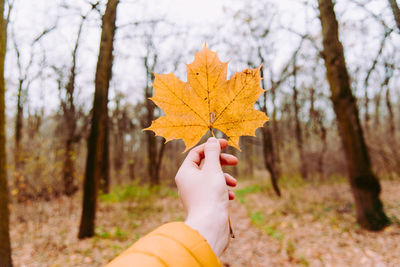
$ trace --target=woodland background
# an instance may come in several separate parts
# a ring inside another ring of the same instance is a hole
[[[173,178],[185,155],[183,141],[164,142],[163,138],[142,130],[163,113],[148,98],[152,96],[154,73],[174,73],[182,80],[186,80],[186,66],[205,43],[224,61],[229,61],[228,77],[237,71],[262,65],[262,87],[267,90],[254,107],[265,112],[271,119],[252,137],[241,137],[241,152],[229,147],[228,151],[239,157],[239,166],[225,168],[240,181],[234,207],[233,224],[238,236],[222,260],[228,266],[308,265],[315,266],[398,266],[400,262],[400,179],[400,68],[400,10],[395,0],[337,0],[334,5],[341,44],[336,42],[331,30],[336,21],[325,8],[333,3],[327,0],[281,1],[143,1],[139,0],[77,1],[37,1],[10,0],[2,2],[4,19],[2,23],[2,57],[5,62],[0,108],[4,111],[1,160],[0,211],[0,266],[11,266],[10,250],[15,266],[96,266],[108,262],[135,240],[162,222],[185,219],[178,199]],[[372,223],[360,215],[372,205],[378,222]],[[344,67],[337,74],[329,76],[331,70]],[[385,212],[379,207],[381,199]]]

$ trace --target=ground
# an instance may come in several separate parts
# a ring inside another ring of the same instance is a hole
[[[400,223],[398,219],[400,215],[400,181],[382,181],[382,197],[386,212],[394,223],[383,231],[376,233],[360,229],[354,220],[354,209],[348,185],[343,181],[327,183],[294,183],[283,188],[283,195],[280,199],[274,195],[265,179],[239,181],[241,187],[236,191],[237,197],[231,204],[231,219],[236,237],[231,240],[230,246],[221,259],[224,265],[232,267],[241,266],[400,266]],[[11,205],[11,237],[13,244],[13,259],[16,266],[102,266],[120,253],[136,240],[160,224],[171,221],[183,220],[184,213],[175,189],[166,187],[156,190],[143,186],[131,186],[123,188],[117,188],[111,193],[100,198],[97,218],[96,237],[78,241],[77,234],[81,210],[81,195],[71,198],[63,198],[50,202],[31,202]]]

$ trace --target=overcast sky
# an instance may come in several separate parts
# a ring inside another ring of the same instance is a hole
[[[174,56],[175,52],[182,52],[182,57],[176,71],[179,77],[184,79],[185,63],[190,63],[193,59],[192,51],[201,49],[206,41],[211,49],[218,51],[222,61],[230,61],[230,71],[240,71],[244,65],[242,52],[250,49],[251,43],[242,39],[236,48],[229,42],[220,41],[222,37],[231,33],[239,32],[228,18],[228,10],[245,9],[244,5],[258,6],[260,1],[186,0],[122,0],[119,6],[117,24],[120,26],[135,22],[144,22],[152,19],[163,18],[172,23],[174,29],[181,29],[185,33],[175,37],[166,36],[160,43],[160,67],[156,72],[173,72]],[[80,18],[79,14],[85,14],[90,7],[82,0],[66,1],[73,9],[58,8],[62,0],[16,0],[11,27],[8,32],[13,34],[20,48],[24,67],[29,60],[32,49],[36,64],[31,69],[30,77],[39,71],[38,65],[45,50],[47,63],[68,70],[71,62],[71,52],[73,47]],[[139,33],[143,33],[143,26],[125,26],[117,31],[115,54],[114,76],[111,93],[111,100],[116,91],[124,93],[130,102],[143,99],[142,90],[145,81],[142,60],[144,53],[143,39],[133,37]],[[346,0],[340,0],[336,8],[339,19],[342,20],[341,36],[345,46],[347,61],[351,63],[363,57],[373,57],[381,38],[382,32],[381,27],[371,19],[366,21],[365,32],[359,30],[360,21],[367,13],[350,6]],[[89,109],[94,88],[93,81],[100,34],[100,15],[93,12],[85,25],[81,46],[78,53],[78,70],[77,85],[79,89],[79,98]],[[271,1],[277,8],[273,10],[260,10],[259,15],[276,13],[278,24],[300,33],[309,32],[319,35],[319,22],[316,16],[315,5],[306,8],[297,0]],[[55,110],[58,105],[55,75],[49,68],[43,73],[44,79],[33,82],[29,92],[29,103],[32,108],[44,106],[48,112]],[[298,37],[285,30],[274,31],[274,43],[273,64],[267,67],[277,72],[297,46]],[[14,49],[9,37],[6,74],[8,86],[7,97],[7,113],[10,117],[15,111],[16,89],[18,78]],[[45,37],[40,44],[32,48],[31,42],[44,29],[54,25],[57,17],[59,17],[56,29]],[[384,1],[372,1],[368,8],[378,14],[386,7]],[[387,10],[383,18],[391,23],[391,14]],[[159,34],[169,27],[161,26],[155,31]],[[394,42],[400,46],[399,38],[394,37]],[[310,22],[306,28],[306,21]]]

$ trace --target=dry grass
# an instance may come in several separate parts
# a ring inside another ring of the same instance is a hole
[[[284,190],[284,196],[280,199],[272,195],[271,190],[252,181],[242,182],[238,200],[232,203],[231,216],[236,237],[222,258],[223,263],[229,266],[400,266],[400,225],[396,223],[379,233],[372,233],[359,229],[354,219],[354,209],[347,184],[313,185],[294,186]],[[16,204],[12,206],[11,227],[11,235],[13,243],[13,259],[16,266],[102,266],[147,232],[161,224],[169,221],[182,220],[184,215],[180,202],[174,191],[140,193],[133,196],[105,197],[100,202],[97,217],[96,237],[80,241],[76,238],[80,216],[81,196],[70,199],[64,198],[51,202],[33,202],[25,204]],[[400,214],[400,181],[384,181],[382,198],[385,204],[387,214],[394,218]]]
[[[354,209],[349,188],[346,183],[325,185],[308,185],[285,190],[282,198],[272,197],[272,191],[260,189],[256,190],[257,186],[251,184],[241,189],[241,192],[253,191],[242,198],[243,205],[233,207],[240,212],[233,212],[233,220],[239,234],[238,239],[233,241],[227,254],[224,258],[232,266],[394,266],[400,266],[400,225],[396,217],[400,214],[400,181],[383,181],[382,198],[385,204],[386,212],[395,222],[383,231],[378,233],[369,232],[359,228],[355,221]],[[252,238],[246,238],[249,234]],[[243,216],[244,212],[248,216]]]

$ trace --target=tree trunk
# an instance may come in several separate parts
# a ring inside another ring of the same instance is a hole
[[[16,160],[16,164],[20,162],[20,154],[19,156],[20,145],[22,137],[23,117],[23,95],[22,97],[23,91],[23,80],[19,79],[18,91],[17,96],[17,111],[15,125],[15,146],[16,154],[15,158]]]
[[[164,145],[165,139],[161,140],[162,144],[158,145],[158,139],[152,131],[146,131],[147,145],[147,153],[148,158],[147,163],[148,174],[150,178],[150,182],[152,186],[160,184],[159,170],[160,171],[163,153],[165,144]],[[156,106],[149,98],[153,96],[153,88],[151,84],[154,80],[154,70],[157,63],[158,56],[156,52],[154,51],[152,62],[150,62],[150,52],[154,45],[152,39],[149,44],[146,57],[144,59],[144,65],[146,69],[146,83],[145,92],[146,110],[147,112],[146,117],[146,121],[144,127],[148,127],[154,119],[154,113]]]
[[[265,167],[266,167],[270,174],[271,179],[271,183],[275,192],[277,196],[281,196],[281,193],[278,184],[278,179],[280,175],[278,170],[276,167],[276,162],[273,151],[274,151],[273,143],[270,126],[267,125],[262,128],[263,144],[263,150]]]
[[[134,135],[133,129],[131,129],[130,138],[128,146],[128,159],[129,157],[128,164],[128,171],[130,180],[133,181],[136,179],[135,170],[136,160],[134,151],[133,146],[134,148],[134,139],[135,133]]]
[[[131,129],[131,124],[126,107],[121,107],[121,101],[120,101],[123,96],[122,94],[117,94],[115,104],[115,109],[112,116],[114,119],[109,121],[114,123],[109,125],[113,132],[113,158],[114,168],[117,174],[121,174],[121,171],[124,165],[125,153],[124,149],[125,147],[125,136]]]
[[[22,185],[23,181],[23,176],[22,172],[23,166],[23,158],[24,156],[21,150],[22,149],[21,144],[22,137],[23,119],[23,102],[22,97],[23,91],[22,86],[23,88],[23,80],[19,79],[18,91],[17,96],[17,112],[15,122],[15,137],[14,158],[15,170],[14,181],[14,185],[17,190],[18,188],[18,193],[17,198],[18,202],[22,202],[25,197],[25,186]]]
[[[381,123],[380,120],[381,114],[380,114],[381,96],[382,92],[382,88],[380,88],[380,89],[375,96],[374,101],[375,101],[375,105],[374,122],[374,126],[377,130],[379,128]]]
[[[392,78],[394,71],[394,67],[390,64],[386,64],[385,67],[385,79],[382,84],[380,88],[386,88],[385,98],[385,102],[387,109],[388,113],[389,135],[388,141],[390,149],[391,149],[393,157],[395,164],[395,171],[398,176],[400,173],[400,156],[398,150],[398,143],[396,139],[396,132],[394,114],[391,99],[389,84],[391,78]]]
[[[229,146],[227,149],[227,153],[231,154],[236,157],[238,157],[238,150],[235,148]],[[239,174],[238,167],[237,165],[233,165],[235,166],[231,166],[232,174],[233,177],[237,178]]]
[[[163,138],[160,143],[159,146],[156,163],[154,170],[155,184],[159,184],[160,182],[160,173],[163,156],[163,155],[165,151],[166,144],[165,143],[165,139]]]
[[[323,124],[323,119],[321,116],[323,115],[319,115],[318,118],[318,122],[319,134],[321,141],[322,145],[319,157],[318,159],[317,168],[320,178],[321,180],[324,176],[324,156],[326,152],[328,147],[327,140],[327,130],[325,126]]]
[[[107,115],[104,131],[103,151],[104,151],[102,155],[102,160],[100,182],[100,188],[101,192],[106,194],[109,193],[110,181],[109,159],[109,128],[108,117]],[[120,156],[123,157],[123,155]]]
[[[262,129],[262,138],[263,146],[264,162],[265,166],[269,172],[271,179],[271,183],[275,192],[277,196],[282,196],[278,185],[278,180],[280,176],[280,170],[278,161],[276,156],[277,154],[274,148],[274,144],[271,127],[274,125],[265,125]],[[267,113],[267,103],[266,98],[267,94],[264,91],[263,100],[264,100],[261,106],[263,112]],[[262,88],[265,89],[264,75],[263,68],[261,68],[260,71],[261,78]],[[259,53],[262,62],[263,64],[263,59]]]
[[[150,178],[150,184],[155,185],[159,184],[159,180],[156,176],[155,168],[156,158],[156,153],[157,149],[156,144],[156,138],[153,132],[147,131],[146,132],[147,141],[148,159],[147,166],[148,170],[148,174]]]
[[[77,190],[78,188],[74,184],[74,179],[75,171],[74,164],[75,152],[73,148],[73,141],[69,138],[65,143],[65,156],[64,154],[65,160],[64,158],[63,173],[64,193],[65,195],[70,196],[74,194]]]
[[[388,0],[391,7],[396,24],[399,30],[400,30],[400,10],[398,5],[396,1],[397,0]]]
[[[10,267],[12,266],[10,238],[9,231],[9,221],[8,198],[7,178],[6,163],[6,137],[5,126],[6,122],[5,109],[5,91],[4,68],[5,55],[6,51],[7,23],[3,18],[4,10],[4,0],[0,0],[0,11],[1,13],[0,30],[1,37],[0,42],[0,262],[2,267]]]
[[[389,129],[390,135],[392,140],[395,140],[395,129],[394,114],[391,102],[390,91],[389,87],[387,87],[386,90],[385,98],[386,106],[388,111],[389,119]]]
[[[364,125],[367,136],[368,137],[370,122],[369,105],[369,100],[368,91],[366,87],[363,88],[365,89],[364,96],[365,100],[364,101]]]
[[[308,175],[307,162],[305,158],[303,142],[303,136],[300,122],[299,113],[298,95],[297,84],[297,75],[296,56],[294,56],[293,59],[293,79],[294,77],[293,85],[292,90],[293,88],[293,96],[295,124],[295,133],[298,151],[299,151],[300,165],[300,172],[303,179],[308,179]]]
[[[317,171],[321,180],[324,176],[324,156],[327,150],[327,130],[323,123],[324,119],[323,117],[323,113],[320,111],[315,109],[315,88],[311,87],[310,90],[310,109],[309,113],[310,119],[313,125],[313,132],[318,135],[321,141],[322,145],[319,155],[317,165]]]
[[[244,171],[245,171],[245,175],[249,178],[253,178],[254,176],[254,167],[253,150],[253,146],[252,141],[250,138],[246,137],[242,138],[241,144],[243,144],[243,148],[244,146],[243,152],[245,160],[245,165],[246,167]]]
[[[78,119],[76,110],[74,94],[75,92],[76,68],[77,64],[77,54],[80,42],[80,39],[84,22],[85,22],[86,16],[83,16],[79,26],[77,36],[72,54],[72,63],[69,76],[68,82],[65,88],[65,100],[60,99],[61,107],[63,114],[64,124],[66,127],[67,137],[65,141],[65,157],[63,169],[64,189],[64,195],[70,196],[74,194],[79,188],[74,184],[75,178],[75,150],[74,148],[75,144],[79,142],[81,137],[77,132],[77,121]],[[61,82],[58,89],[62,90]]]
[[[113,53],[113,44],[116,27],[115,25],[116,19],[118,0],[108,0],[106,10],[102,19],[102,31],[97,65],[95,79],[95,90],[91,130],[88,142],[88,152],[85,175],[84,185],[83,206],[80,227],[78,237],[81,239],[87,237],[94,236],[96,206],[97,202],[97,195],[99,180],[101,176],[103,160],[104,158],[103,153],[105,152],[104,145],[105,143],[108,112],[107,108],[109,83],[112,75]]]
[[[275,169],[279,172],[277,173],[281,173],[281,156],[280,149],[282,145],[283,139],[280,132],[281,130],[278,124],[277,119],[277,114],[276,95],[276,91],[278,87],[272,83],[272,87],[270,91],[271,92],[272,100],[272,106],[273,108],[271,122],[272,129],[271,134],[272,142],[274,142],[274,149],[273,151],[276,164]]]
[[[349,180],[355,201],[357,221],[361,226],[369,230],[380,230],[389,224],[389,220],[383,210],[383,206],[379,198],[381,188],[378,179],[372,170],[369,156],[364,139],[355,98],[354,97],[351,90],[349,77],[345,63],[343,48],[338,35],[338,23],[334,11],[332,0],[318,0],[320,13],[320,19],[322,28],[323,44],[324,50],[323,52],[328,81],[330,86],[331,94],[331,98],[337,119],[339,131],[342,141],[346,156],[349,175]]]

